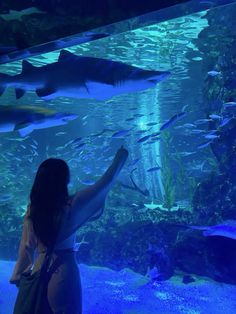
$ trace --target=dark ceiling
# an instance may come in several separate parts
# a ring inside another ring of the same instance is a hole
[[[123,12],[122,20],[124,16],[129,17],[136,15],[138,15],[163,8],[173,5],[185,2],[188,0],[148,0],[144,1],[132,0],[19,0],[9,0],[5,1],[1,1],[0,6],[0,13],[8,13],[9,9],[14,10],[21,10],[25,9],[29,7],[36,7],[40,9],[49,13],[57,15],[64,14],[70,14],[74,9],[84,14],[92,16],[99,15],[97,16],[108,17],[112,11],[117,11],[118,15],[122,10]]]

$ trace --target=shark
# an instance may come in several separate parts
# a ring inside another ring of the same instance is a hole
[[[75,114],[56,112],[52,110],[46,108],[33,106],[5,106],[1,105],[0,108],[0,133],[10,132],[14,131],[18,131],[21,137],[25,137],[33,131],[37,129],[43,129],[55,126],[65,125],[70,121],[75,119],[79,116]]]
[[[57,61],[40,67],[36,67],[26,60],[22,60],[22,73],[13,76],[6,74],[0,72],[0,97],[7,87],[14,87],[17,99],[21,98],[27,90],[35,91],[38,96],[43,99],[48,100],[54,99],[62,96],[66,97],[92,99],[99,100],[108,100],[114,96],[126,93],[130,93],[147,89],[153,87],[158,83],[170,76],[170,71],[145,70],[125,63],[98,58],[82,56],[78,56],[68,51],[63,49],[60,53]]]
[[[210,226],[201,226],[183,225],[179,225],[177,226],[189,228],[191,229],[204,231],[203,232],[203,236],[207,237],[212,236],[219,236],[229,238],[236,240],[236,220],[227,220],[218,224]]]
[[[46,12],[42,11],[35,7],[29,7],[31,8],[27,8],[20,11],[13,10],[9,10],[9,13],[5,14],[0,14],[0,17],[6,21],[11,21],[15,20],[22,21],[22,19],[25,15],[26,16],[33,14],[46,14]]]
[[[150,203],[144,204],[145,208],[153,210],[158,208],[161,206],[158,204],[153,203],[153,201]]]

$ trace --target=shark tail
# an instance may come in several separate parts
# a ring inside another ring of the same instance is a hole
[[[171,224],[174,226],[183,228],[190,229],[198,230],[207,231],[209,227],[207,226],[198,226],[183,224]]]
[[[4,93],[8,80],[8,79],[10,76],[10,75],[2,73],[0,73],[0,96]]]

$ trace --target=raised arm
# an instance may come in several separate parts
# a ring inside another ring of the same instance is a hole
[[[111,188],[113,183],[123,167],[128,156],[128,151],[122,146],[117,152],[110,167],[106,171],[102,177],[94,184],[85,189],[77,192],[72,201],[70,215],[68,220],[64,221],[62,226],[61,231],[58,237],[58,241],[62,241],[68,237],[73,233],[82,225],[98,212],[102,210],[105,204],[105,200],[107,195]]]

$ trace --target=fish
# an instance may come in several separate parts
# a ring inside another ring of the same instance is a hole
[[[84,137],[79,137],[77,138],[70,143],[72,144],[76,144],[82,140],[83,138]]]
[[[150,122],[145,125],[147,126],[153,126],[159,124],[156,122]]]
[[[133,166],[139,162],[141,158],[137,158],[133,160],[128,164],[128,168],[129,167]]]
[[[133,115],[135,116],[133,117],[144,117],[146,115],[138,113]]]
[[[221,223],[211,226],[197,226],[185,225],[185,227],[197,230],[201,230],[203,231],[203,235],[207,237],[210,236],[220,236],[233,239],[236,240],[236,220],[226,220]]]
[[[40,107],[28,106],[0,106],[0,132],[7,132],[18,131],[21,137],[24,137],[29,134],[33,131],[37,129],[43,129],[55,126],[64,125],[70,121],[76,119],[78,115],[66,113],[60,113],[55,111]]]
[[[223,118],[223,117],[216,114],[210,114],[209,117],[210,118],[214,120],[222,120]]]
[[[194,122],[194,123],[198,125],[206,123],[212,121],[212,119],[199,119]]]
[[[86,116],[82,117],[82,120],[86,120],[89,116],[90,115],[84,115]]]
[[[159,166],[155,166],[157,167],[154,167],[147,169],[147,172],[152,172],[160,170],[162,168]]]
[[[118,131],[113,134],[112,133],[112,138],[120,138],[125,136],[129,133],[131,129],[125,129],[127,130],[122,130]]]
[[[58,132],[54,135],[58,136],[66,134],[66,132]]]
[[[215,6],[215,1],[207,1],[203,0],[205,1],[200,1],[200,4],[204,4],[213,6],[214,4]]]
[[[220,137],[220,135],[210,134],[208,134],[204,136],[204,138],[209,139],[215,139]]]
[[[150,203],[145,204],[144,202],[144,206],[148,209],[152,209],[151,210],[159,208],[160,205],[158,204],[153,203],[153,200],[151,203]]]
[[[136,134],[141,134],[145,133],[150,129],[146,129],[144,130],[139,130],[134,133]]]
[[[226,117],[226,119],[225,117],[219,126],[220,127],[222,127],[228,124],[232,119],[231,117]]]
[[[177,129],[182,129],[186,128],[182,125],[178,126],[176,126],[173,128],[179,130]]]
[[[37,149],[38,147],[36,145],[32,144],[29,145],[34,149]]]
[[[160,131],[162,131],[168,128],[180,119],[184,117],[186,114],[186,112],[181,112],[178,114],[176,114],[173,116],[166,122],[160,127]]]
[[[5,14],[0,14],[0,17],[6,21],[11,21],[15,20],[22,21],[22,19],[25,15],[26,16],[33,14],[46,14],[46,12],[44,11],[42,11],[35,7],[31,7],[24,9],[20,11],[13,10],[9,10],[9,13]]]
[[[179,156],[177,155],[184,157],[190,156],[191,155],[197,152],[191,152],[183,151],[185,152],[180,152],[172,154],[177,156]]]
[[[56,151],[60,151],[64,149],[66,147],[62,146],[57,147],[55,149]]]
[[[26,60],[22,60],[22,72],[14,76],[6,74],[0,73],[0,96],[4,91],[6,87],[14,87],[17,99],[21,98],[27,91],[35,91],[38,96],[43,99],[48,100],[54,99],[61,96],[76,98],[83,98],[101,100],[107,100],[117,95],[130,92],[141,91],[153,87],[159,82],[163,81],[170,76],[170,71],[162,71],[146,70],[119,62],[92,57],[78,56],[66,50],[61,50],[58,61],[40,67],[36,67]]]
[[[236,108],[236,102],[234,101],[230,102],[227,102],[223,104],[225,110],[226,109]]]
[[[191,59],[194,61],[200,61],[204,59],[201,57],[195,57]]]
[[[191,123],[185,123],[183,126],[183,127],[188,128],[196,128],[196,125],[195,125]]]
[[[151,136],[152,135],[147,135],[143,137],[138,140],[137,143],[140,143],[148,140]]]
[[[208,146],[212,143],[212,140],[205,142],[198,145],[197,148],[199,149],[204,148]]]
[[[80,180],[80,182],[84,185],[90,186],[91,185],[95,184],[95,181],[91,180]]]
[[[80,148],[86,145],[87,144],[83,142],[81,143],[74,147],[76,148]]]
[[[3,202],[5,202],[10,200],[14,197],[13,196],[12,194],[0,194],[0,203]]]
[[[195,134],[205,133],[207,131],[200,129],[192,129],[190,132],[190,133]]]
[[[222,72],[213,70],[208,72],[207,71],[208,75],[209,75],[213,77],[221,74],[221,73]]]
[[[185,112],[185,111],[189,105],[184,105],[181,110],[181,112]]]
[[[154,132],[156,133],[152,133],[151,136],[151,137],[155,137],[161,134],[161,132]]]
[[[7,140],[14,141],[25,141],[23,140],[27,139],[27,137],[23,138],[7,138]]]

